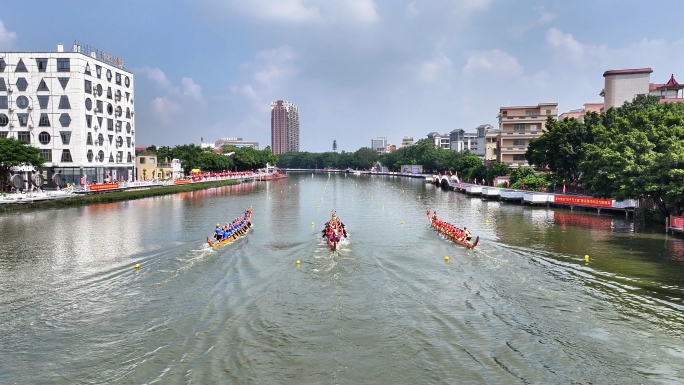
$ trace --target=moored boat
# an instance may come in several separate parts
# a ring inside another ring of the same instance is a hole
[[[436,212],[431,218],[429,209],[426,213],[431,224],[431,227],[454,242],[470,249],[474,248],[479,242],[479,235],[472,242],[467,239],[470,235],[470,232],[465,228],[462,230],[451,224],[437,219]]]
[[[243,216],[236,218],[232,223],[226,223],[222,228],[218,222],[213,236],[207,236],[206,239],[209,246],[213,248],[227,244],[246,234],[251,226],[251,215],[252,213],[251,208],[246,210]]]

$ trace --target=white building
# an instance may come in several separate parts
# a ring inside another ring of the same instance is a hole
[[[82,176],[86,175],[88,182],[103,182],[110,178],[114,180],[132,180],[135,161],[134,87],[133,74],[125,70],[125,63],[117,58],[76,41],[69,53],[59,44],[56,52],[0,52],[0,137],[11,137],[29,142],[33,146],[41,149],[45,164],[42,172],[48,187],[58,184],[79,183]]]
[[[463,151],[468,150],[474,152],[478,150],[478,141],[477,134],[473,133],[467,133],[462,129],[455,129],[450,132],[449,137],[449,149],[453,151]]]
[[[434,142],[436,148],[437,147],[438,147],[449,150],[450,148],[450,135],[448,134],[440,134],[436,132],[432,132],[427,135],[427,138],[433,142]]]
[[[414,139],[415,138],[411,137],[404,136],[402,140],[401,147],[403,147],[410,146],[414,144]]]
[[[484,160],[486,153],[486,136],[488,132],[494,129],[493,125],[488,124],[484,124],[476,127],[477,135],[477,144],[476,148],[471,151],[477,155]]]
[[[604,97],[604,107],[606,110],[612,107],[620,107],[625,102],[632,102],[637,95],[649,94],[650,74],[654,71],[650,68],[639,68],[635,69],[626,69],[605,71],[603,75],[604,79],[604,88],[599,95]]]
[[[225,145],[232,145],[238,148],[246,147],[250,147],[256,150],[259,150],[259,143],[257,142],[244,141],[243,138],[221,138],[216,141],[214,145],[216,149],[222,147]]]
[[[372,139],[371,142],[371,148],[380,154],[386,152],[387,148],[387,138],[385,137],[379,137],[376,139]]]

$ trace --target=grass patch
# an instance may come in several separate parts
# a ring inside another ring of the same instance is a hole
[[[152,187],[148,189],[143,189],[123,191],[115,191],[85,194],[75,194],[70,198],[38,201],[31,203],[22,203],[0,204],[0,212],[25,211],[31,209],[47,209],[78,206],[87,205],[97,203],[108,203],[139,199],[207,189],[232,185],[239,183],[234,180],[222,180],[209,182],[195,183],[162,187]]]

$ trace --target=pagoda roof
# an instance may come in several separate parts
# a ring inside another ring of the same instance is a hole
[[[649,90],[652,91],[656,90],[665,89],[675,90],[684,89],[684,85],[680,84],[677,82],[672,73],[671,77],[667,83],[661,84],[653,83],[649,84]]]

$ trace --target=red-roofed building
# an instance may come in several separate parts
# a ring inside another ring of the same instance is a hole
[[[684,101],[684,85],[677,82],[672,74],[668,82],[663,84],[653,83],[649,83],[649,93],[656,96],[660,97],[662,102],[679,101]]]
[[[605,71],[603,75],[604,79],[604,88],[600,95],[604,97],[604,108],[617,107],[621,106],[624,102],[633,100],[638,95],[649,93],[650,75],[653,71],[651,68],[637,68],[635,69],[629,69],[611,70]]]

